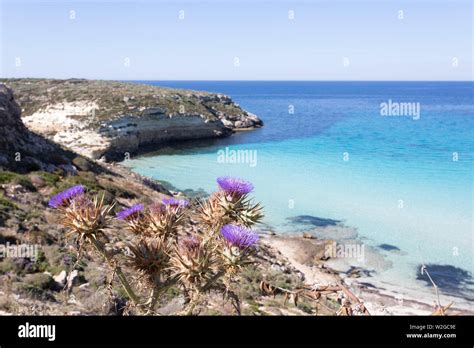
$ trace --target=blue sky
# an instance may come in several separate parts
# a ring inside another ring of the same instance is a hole
[[[31,77],[168,80],[472,80],[472,0],[395,1],[343,1],[339,0],[327,1],[198,1],[57,1],[1,0],[0,77]],[[289,19],[289,10],[294,11],[294,19]],[[180,19],[180,11],[184,11],[184,19]],[[76,17],[71,19],[72,10]]]

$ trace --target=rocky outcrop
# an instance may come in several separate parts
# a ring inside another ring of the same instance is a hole
[[[24,125],[20,117],[21,113],[20,107],[14,99],[11,89],[0,83],[0,168],[23,172],[34,170],[47,170],[52,171],[59,167],[68,170],[72,170],[71,162],[69,153],[50,141],[28,130]]]
[[[261,127],[263,123],[258,117],[244,110],[228,96],[203,92],[165,88],[138,84],[107,81],[24,79],[2,80],[12,87],[23,111],[23,121],[28,128],[82,155],[96,159],[103,157],[108,160],[122,160],[127,156],[144,150],[157,149],[162,145],[180,141],[231,136],[233,132]]]
[[[120,160],[131,153],[135,153],[144,148],[155,148],[162,145],[180,141],[229,136],[232,132],[230,128],[224,127],[221,121],[212,121],[204,122],[200,115],[192,115],[169,117],[161,113],[150,113],[149,115],[138,119],[129,117],[125,117],[107,124],[99,128],[99,133],[102,138],[105,147],[99,148],[95,147],[95,151],[91,155],[91,157],[100,157],[103,155],[108,159],[113,159]]]

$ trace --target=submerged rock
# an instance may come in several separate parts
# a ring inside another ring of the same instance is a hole
[[[318,227],[333,226],[334,226],[340,223],[340,220],[335,220],[331,219],[321,218],[309,215],[298,215],[300,216],[291,217],[287,218],[291,223],[316,226]]]
[[[393,245],[387,244],[382,244],[378,245],[378,247],[384,250],[389,251],[399,251],[401,250],[397,247]]]
[[[429,274],[439,289],[446,293],[457,295],[461,295],[472,300],[474,300],[472,293],[474,289],[474,279],[469,271],[451,265],[429,264],[425,266],[427,271],[428,269]],[[433,286],[426,272],[421,273],[422,265],[419,265],[417,272],[416,279],[424,281],[427,286]]]

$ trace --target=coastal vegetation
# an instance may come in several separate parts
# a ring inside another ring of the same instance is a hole
[[[117,213],[116,217],[124,222],[126,227],[134,237],[122,250],[108,251],[106,246],[108,238],[104,231],[109,227],[115,202],[109,205],[104,203],[104,196],[91,197],[85,193],[85,187],[80,185],[72,187],[52,197],[49,206],[58,210],[63,224],[69,229],[66,235],[71,235],[78,250],[79,259],[84,249],[92,247],[108,263],[111,275],[116,274],[130,302],[127,311],[134,313],[156,314],[154,310],[160,296],[171,287],[182,291],[185,299],[182,310],[178,313],[193,314],[195,308],[203,302],[208,293],[214,291],[222,294],[223,298],[231,302],[236,313],[240,314],[240,300],[236,292],[236,282],[244,268],[251,263],[249,256],[255,251],[254,247],[260,237],[249,228],[261,220],[263,214],[259,204],[253,204],[248,195],[254,187],[249,183],[235,178],[218,178],[220,189],[206,201],[197,203],[195,219],[200,222],[195,233],[189,233],[185,226],[192,214],[189,201],[183,199],[165,198],[146,207],[142,204],[136,204]],[[133,289],[130,281],[122,271],[123,263],[128,263],[135,272],[132,279],[139,289]]]

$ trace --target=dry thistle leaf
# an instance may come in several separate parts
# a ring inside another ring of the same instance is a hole
[[[440,307],[438,306],[437,305],[435,311],[430,315],[434,316],[445,316],[446,314],[446,313],[453,304],[453,302],[450,302],[448,305]]]

